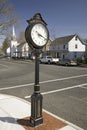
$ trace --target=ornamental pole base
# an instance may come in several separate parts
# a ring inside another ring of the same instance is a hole
[[[39,125],[43,124],[42,111],[42,100],[43,98],[41,94],[39,93],[34,93],[31,97],[31,114],[30,121],[30,125],[34,127]]]
[[[30,121],[30,125],[33,127],[39,126],[39,125],[43,124],[43,118],[33,119],[31,116]]]

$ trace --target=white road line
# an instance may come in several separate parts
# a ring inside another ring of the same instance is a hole
[[[7,65],[1,64],[0,65],[4,67],[9,67]]]
[[[41,81],[40,84],[49,83],[59,81],[71,79],[83,77],[86,77],[87,75],[87,74],[83,74],[85,75],[80,75],[74,76],[63,78],[55,79],[51,80]],[[10,87],[0,88],[0,90],[5,90],[18,88],[30,86],[34,85],[34,83],[28,83],[30,84],[18,85]]]
[[[87,89],[87,87],[80,86],[82,87],[79,88],[82,88]]]
[[[43,95],[52,93],[57,92],[63,91],[75,88],[80,87],[87,85],[87,83],[83,84],[78,85],[65,88],[60,89],[47,92],[42,93]]]
[[[52,93],[59,92],[71,89],[80,87],[85,86],[87,85],[87,83],[83,84],[78,85],[65,88],[55,90],[46,92],[43,92],[42,95],[51,94]],[[26,99],[31,97],[31,95],[23,97],[26,98]]]
[[[83,74],[85,75],[80,75],[74,76],[63,78],[50,80],[39,82],[42,83],[47,83],[59,81],[70,79],[72,79],[82,77],[86,77],[87,75],[87,74]]]
[[[31,97],[31,95],[27,96],[23,97],[26,99],[32,98]]]
[[[19,85],[10,87],[0,88],[0,90],[6,90],[18,88],[30,86],[34,85],[34,83],[30,83],[30,84]]]

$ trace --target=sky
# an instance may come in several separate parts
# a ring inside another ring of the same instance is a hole
[[[49,31],[50,37],[52,39],[60,37],[74,34],[78,34],[81,38],[87,39],[87,0],[21,0],[9,0],[11,4],[12,3],[13,4],[15,12],[19,18],[22,31],[25,31],[26,28],[28,24],[27,24],[26,20],[27,20],[33,17],[35,13],[40,13],[42,17],[46,22],[48,24],[47,27]],[[16,28],[14,29],[20,33],[20,32],[19,28]]]

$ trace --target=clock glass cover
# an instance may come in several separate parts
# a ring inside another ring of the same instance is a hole
[[[47,43],[48,39],[48,31],[46,27],[47,26],[42,25],[44,24],[38,23],[34,25],[31,30],[31,36],[32,40],[36,46],[41,47],[45,45]]]

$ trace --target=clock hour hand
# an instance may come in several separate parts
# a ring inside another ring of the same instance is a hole
[[[46,38],[36,31],[38,35],[39,36],[45,39],[46,40],[48,39]]]

